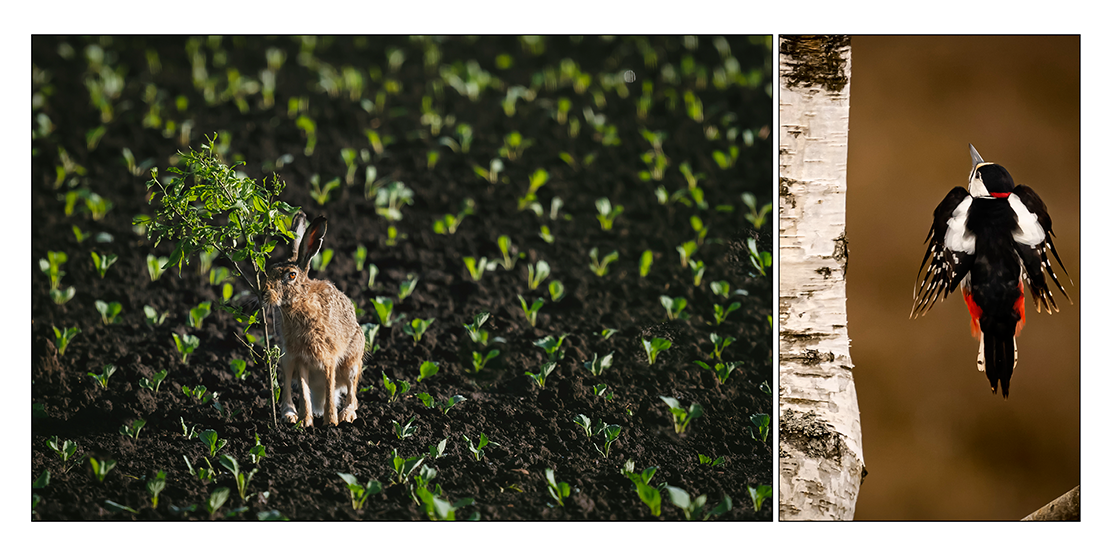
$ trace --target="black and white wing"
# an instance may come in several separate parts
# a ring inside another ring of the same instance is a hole
[[[922,278],[915,289],[915,296],[911,317],[916,318],[926,313],[939,298],[944,298],[956,288],[971,266],[975,252],[975,237],[967,228],[968,211],[973,199],[965,188],[955,186],[934,211],[934,222],[926,238],[927,248],[917,279]]]
[[[1052,222],[1045,204],[1030,187],[1018,184],[1009,200],[1017,218],[1017,228],[1013,233],[1016,249],[1022,260],[1031,295],[1034,300],[1036,310],[1041,311],[1043,307],[1050,313],[1059,310],[1054,300],[1046,279],[1047,274],[1070,302],[1071,300],[1059,281],[1049,260],[1047,251],[1052,253],[1058,265],[1068,275],[1052,241]]]

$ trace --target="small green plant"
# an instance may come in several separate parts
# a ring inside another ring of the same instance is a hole
[[[553,372],[556,366],[556,362],[548,362],[543,365],[538,373],[532,373],[526,372],[525,374],[531,378],[537,383],[539,387],[543,388],[549,375]]]
[[[683,511],[685,518],[689,521],[697,519],[707,520],[711,517],[719,516],[727,512],[732,509],[732,500],[727,494],[721,503],[713,508],[707,510],[705,505],[707,499],[706,495],[702,495],[692,500],[689,494],[685,491],[679,488],[670,486],[665,486],[671,502]]]
[[[77,444],[69,440],[59,441],[58,436],[53,436],[47,440],[47,446],[61,459],[64,465],[76,452],[78,447]]]
[[[229,365],[235,377],[241,380],[250,374],[246,369],[247,365],[246,361],[242,359],[233,359],[229,361]]]
[[[750,416],[750,420],[753,424],[755,428],[749,427],[750,433],[753,439],[763,442],[767,442],[767,437],[770,431],[770,416],[766,414],[754,414]]]
[[[196,469],[186,456],[182,455],[187,465],[190,475],[198,478],[202,484],[214,480],[217,473],[210,462],[207,457],[202,457],[208,467],[200,467],[199,460]]]
[[[695,241],[697,245],[701,246],[705,241],[709,227],[705,225],[701,218],[696,215],[692,215],[689,220],[692,230],[698,235]]]
[[[763,276],[767,276],[767,271],[771,269],[773,262],[771,253],[766,251],[760,251],[757,246],[755,238],[749,238],[746,243],[748,250],[750,264]]]
[[[211,517],[225,504],[230,494],[230,489],[227,487],[219,487],[213,491],[213,493],[205,500],[205,509]]]
[[[746,192],[741,197],[744,204],[749,208],[749,212],[744,216],[758,231],[765,222],[768,214],[773,207],[772,203],[768,203],[758,209],[756,205],[757,201],[753,194]]]
[[[702,280],[705,272],[705,265],[703,261],[691,260],[689,264],[692,272],[693,284],[696,287],[700,286]]]
[[[435,320],[435,318],[424,320],[419,318],[415,318],[409,323],[404,324],[402,328],[404,333],[412,337],[415,343],[419,342],[429,327]]]
[[[713,371],[719,383],[724,384],[732,372],[739,366],[739,362],[715,362],[713,367],[706,363],[701,361],[695,361],[695,363],[704,369]]]
[[[616,250],[611,252],[600,260],[598,258],[598,248],[594,247],[589,252],[590,262],[589,267],[597,276],[601,277],[607,275],[609,270],[608,268],[609,264],[618,260],[619,256]]]
[[[350,494],[353,510],[359,510],[365,503],[370,495],[377,494],[382,491],[382,485],[379,481],[370,479],[365,486],[360,484],[358,480],[354,475],[345,473],[337,473],[345,482]]]
[[[536,327],[536,319],[540,310],[544,304],[543,298],[537,298],[530,306],[522,296],[518,294],[518,298],[526,317],[526,319],[532,327]]]
[[[534,345],[543,349],[548,356],[548,361],[558,361],[563,359],[564,353],[561,349],[563,342],[568,334],[564,334],[556,338],[552,336],[546,336],[539,340],[533,341]]]
[[[659,490],[649,484],[658,468],[654,467],[648,467],[640,473],[635,472],[635,464],[633,460],[627,460],[622,469],[622,474],[632,482],[636,489],[638,496],[644,504],[648,506],[652,515],[658,517],[661,511],[662,497]]]
[[[656,359],[661,352],[671,348],[672,342],[665,338],[652,338],[651,340],[643,337],[641,341],[649,360],[649,364],[651,365],[655,363]]]
[[[91,255],[94,265],[100,276],[103,279],[107,270],[118,260],[118,255],[110,254],[101,255],[92,250]]]
[[[123,308],[120,302],[105,302],[101,300],[96,300],[94,303],[96,309],[101,316],[103,324],[108,325],[113,324]]]
[[[773,489],[771,485],[760,485],[755,487],[751,486],[746,487],[753,503],[755,512],[759,512],[762,504],[764,500],[771,497],[773,493]]]
[[[718,150],[714,150],[712,153],[712,157],[721,169],[731,168],[737,161],[739,154],[739,147],[736,145],[731,145],[728,150],[728,153]]]
[[[93,378],[98,385],[107,390],[107,384],[110,377],[117,369],[116,365],[106,364],[102,366],[101,373],[88,372],[87,375]]]
[[[680,260],[682,268],[687,268],[692,257],[698,250],[698,244],[694,241],[686,241],[675,249],[680,254]]]
[[[677,319],[686,320],[690,318],[689,314],[684,311],[687,305],[687,300],[681,297],[677,298],[672,298],[662,294],[659,299],[666,312],[668,320],[673,320]]]
[[[74,297],[76,291],[74,286],[70,286],[63,290],[53,289],[48,292],[53,302],[58,305],[63,305]]]
[[[529,186],[528,190],[524,196],[518,198],[518,210],[523,210],[526,208],[531,208],[539,215],[544,211],[537,200],[536,192],[548,181],[549,175],[547,171],[541,168],[533,172],[529,178]]]
[[[353,257],[357,271],[361,272],[364,269],[367,257],[367,247],[361,244],[356,247]]]
[[[334,256],[334,249],[324,249],[312,258],[310,263],[312,270],[319,272],[324,272]]]
[[[211,301],[200,302],[199,305],[189,310],[188,319],[191,326],[195,329],[201,329],[204,319],[208,317],[211,313]]]
[[[612,205],[607,197],[603,197],[596,200],[595,205],[598,212],[596,216],[603,231],[607,231],[611,230],[617,216],[623,213],[624,209],[623,205]]]
[[[388,402],[391,403],[398,399],[398,397],[404,394],[409,390],[410,386],[408,382],[400,380],[395,382],[390,380],[388,376],[383,371],[382,376],[383,384],[388,394]]]
[[[68,259],[66,253],[62,252],[48,251],[46,259],[39,259],[39,266],[41,271],[49,277],[51,290],[56,290],[59,288],[61,279],[66,273],[60,269],[61,265],[66,263]]]
[[[191,388],[188,386],[182,386],[182,390],[186,397],[191,399],[203,405],[213,400],[213,394],[208,392],[206,387],[202,385]]]
[[[152,508],[157,508],[160,494],[165,487],[166,483],[166,473],[160,469],[153,478],[149,479],[146,483],[146,489],[151,498],[151,502]]]
[[[475,457],[478,462],[485,456],[484,448],[488,445],[500,446],[500,444],[489,440],[484,433],[481,433],[477,444],[473,442],[464,434],[463,436],[468,446],[468,448]]]
[[[720,456],[715,458],[698,453],[699,464],[709,465],[711,467],[715,467],[721,465],[724,461],[724,456]]]
[[[483,168],[478,165],[473,165],[473,169],[476,175],[486,180],[491,184],[496,184],[498,181],[499,173],[504,170],[504,164],[501,159],[495,158],[490,161],[488,169]]]
[[[456,517],[456,511],[464,507],[474,504],[473,498],[463,498],[453,503],[441,498],[434,493],[430,491],[424,486],[419,486],[414,489],[414,495],[421,500],[425,511],[431,521],[455,521]],[[475,512],[466,519],[469,521],[477,521],[480,517],[478,512]]]
[[[618,425],[603,423],[603,426],[600,432],[604,435],[604,440],[603,447],[599,448],[596,444],[595,448],[603,457],[608,458],[611,446],[616,440],[620,434],[622,428]]]
[[[550,267],[547,262],[540,260],[534,267],[531,263],[527,265],[528,273],[528,290],[536,290],[540,285],[550,274]]]
[[[167,257],[157,257],[149,253],[146,257],[148,273],[152,282],[160,279],[165,269],[169,264],[170,259]]]
[[[215,457],[216,452],[223,448],[227,443],[227,439],[218,439],[218,434],[213,429],[207,429],[199,434],[199,438],[203,445],[207,447],[211,456]]]
[[[405,280],[402,280],[399,286],[399,301],[400,301],[411,295],[415,290],[416,285],[420,278],[410,273]]]
[[[187,357],[199,346],[199,338],[188,334],[184,334],[180,336],[176,333],[172,333],[178,351],[182,356],[182,360],[184,364],[187,361]]]
[[[519,256],[523,256],[523,254],[518,254],[516,248],[512,243],[511,239],[506,235],[502,235],[498,237],[497,242],[498,246],[503,258],[501,263],[504,269],[511,270],[515,267],[515,264]]]
[[[765,381],[759,386],[760,391],[770,396],[772,395],[771,387],[770,386],[767,381]]]
[[[608,369],[612,366],[614,352],[612,350],[610,353],[604,356],[599,360],[597,352],[594,354],[591,360],[583,362],[584,367],[595,376],[599,376],[604,371]]]
[[[594,386],[592,389],[594,395],[603,397],[606,401],[612,401],[614,396],[614,392],[608,388],[606,384],[602,383]]]
[[[368,276],[367,289],[374,289],[375,285],[376,279],[379,273],[379,268],[374,264],[367,264]]]
[[[540,231],[538,234],[540,238],[548,244],[552,244],[554,241],[554,236],[551,232],[550,228],[546,225],[541,225]]]
[[[184,421],[183,417],[179,417],[183,432],[183,437],[188,440],[190,440],[197,437],[200,434],[196,431],[197,425],[191,427],[187,427]],[[182,388],[185,389],[185,387]]]
[[[416,431],[418,427],[412,425],[417,416],[413,416],[407,423],[403,425],[397,421],[392,421],[395,434],[399,439],[404,439],[413,435]]]
[[[560,301],[565,296],[566,292],[563,283],[559,280],[552,280],[549,284],[549,291],[550,297],[553,303]]]
[[[448,440],[448,438],[445,438],[435,445],[429,445],[428,456],[433,459],[437,459],[445,453]]]
[[[408,483],[409,477],[421,464],[426,459],[422,456],[415,456],[411,458],[406,458],[399,456],[395,448],[390,455],[390,459],[395,474],[394,479],[394,484],[404,484]]]
[[[266,455],[266,450],[265,446],[261,444],[258,434],[256,432],[255,437],[256,444],[249,450],[248,455],[252,464],[258,464]]]
[[[677,399],[665,396],[660,396],[660,399],[665,402],[672,414],[675,430],[679,434],[683,434],[694,419],[701,417],[703,414],[703,410],[700,404],[692,403],[686,410],[682,407]]]
[[[222,466],[231,472],[236,482],[237,489],[241,499],[245,501],[247,497],[247,490],[252,479],[258,470],[257,467],[248,473],[241,471],[236,458],[227,454],[220,455],[219,461]]]
[[[472,351],[472,363],[475,373],[481,372],[484,367],[493,359],[500,355],[500,350],[496,349],[492,349],[484,354],[479,351]]]
[[[568,483],[564,482],[556,482],[553,470],[547,467],[545,474],[547,484],[547,488],[550,495],[560,506],[564,506],[564,500],[570,496],[570,487]]]
[[[651,250],[645,250],[640,257],[639,266],[639,273],[641,277],[646,277],[650,271],[655,256]]]
[[[485,271],[489,269],[488,263],[485,257],[476,260],[474,257],[463,257],[464,264],[472,280],[476,282],[481,280]]]
[[[471,341],[477,345],[486,346],[489,336],[487,331],[480,329],[490,317],[490,313],[486,312],[482,312],[475,315],[472,324],[464,324],[464,327]]]
[[[388,328],[392,327],[395,323],[402,320],[405,315],[399,315],[395,318],[393,315],[394,302],[391,298],[379,296],[371,300],[372,305],[379,320],[380,325]]]
[[[401,220],[402,216],[401,209],[403,205],[413,205],[414,191],[398,181],[394,181],[385,187],[377,190],[375,201],[376,209],[376,213],[392,222]]]
[[[106,460],[102,461],[93,456],[89,456],[89,461],[95,476],[99,482],[103,482],[108,473],[116,466],[116,460]]]
[[[56,327],[52,326],[55,337],[55,345],[58,351],[59,356],[64,356],[66,350],[70,342],[81,330],[75,327],[69,328],[64,328],[60,330]]]
[[[710,336],[711,341],[714,347],[713,349],[715,358],[721,361],[721,355],[723,350],[734,342],[736,338],[730,337],[722,337],[715,333],[711,333]]]
[[[741,302],[732,302],[727,308],[723,308],[721,305],[714,303],[714,316],[715,324],[719,325],[725,321],[731,312],[738,310],[741,306]]]
[[[145,305],[143,310],[146,321],[151,327],[159,326],[163,324],[165,320],[169,315],[169,312],[165,312],[160,315],[158,313],[154,308],[148,305]]]
[[[439,371],[439,363],[432,361],[424,361],[420,366],[419,371],[420,375],[418,378],[418,382],[436,375]]]
[[[146,422],[144,419],[136,419],[129,425],[120,425],[119,431],[122,436],[129,437],[136,441],[141,430],[145,426]]]

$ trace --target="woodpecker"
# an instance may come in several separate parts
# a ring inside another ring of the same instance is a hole
[[[1071,300],[1055,274],[1047,253],[1052,253],[1059,267],[1068,275],[1053,243],[1052,223],[1045,204],[1029,186],[1016,185],[1005,167],[984,160],[970,143],[972,166],[967,188],[954,187],[935,209],[932,226],[926,237],[927,250],[918,274],[911,317],[923,316],[939,298],[945,299],[959,284],[970,313],[972,336],[979,340],[978,370],[986,373],[993,395],[1001,383],[1003,399],[1008,397],[1010,380],[1018,358],[1016,339],[1025,322],[1024,285],[1028,288],[1037,311],[1059,312],[1046,279],[1047,274],[1067,300]]]

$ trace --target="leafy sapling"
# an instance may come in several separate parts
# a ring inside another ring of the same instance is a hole
[[[234,457],[227,454],[222,454],[219,460],[220,464],[231,472],[236,482],[237,489],[241,499],[245,501],[247,498],[247,491],[250,481],[258,471],[257,467],[248,473],[241,471],[237,461]]]
[[[416,285],[419,281],[419,277],[410,273],[405,280],[402,280],[399,286],[399,296],[398,300],[400,301],[411,295],[415,290]]]
[[[359,244],[354,252],[353,257],[357,271],[361,272],[364,268],[366,262],[367,254],[367,249],[365,245]]]
[[[266,450],[265,446],[261,444],[258,434],[256,432],[255,437],[256,444],[248,451],[248,456],[253,464],[258,464],[258,462],[266,456]]]
[[[600,432],[602,433],[604,442],[603,447],[599,448],[596,444],[595,448],[603,457],[608,458],[611,446],[616,440],[620,434],[622,428],[618,425],[608,424],[604,424]]]
[[[403,324],[403,332],[412,337],[415,343],[418,343],[431,324],[435,321],[435,317],[425,320],[419,318],[415,318],[409,323]]]
[[[472,363],[475,373],[481,372],[486,365],[493,359],[500,355],[500,350],[496,349],[492,349],[484,354],[479,351],[472,351]]]
[[[165,487],[166,483],[166,473],[160,469],[153,478],[149,479],[146,483],[146,489],[151,498],[151,502],[152,508],[157,508],[160,494]]]
[[[624,209],[623,205],[612,205],[607,197],[596,199],[595,205],[598,212],[596,217],[600,223],[602,231],[607,231],[611,230],[617,216],[623,213]]]
[[[216,452],[223,448],[227,443],[227,439],[219,439],[217,432],[211,429],[207,429],[199,434],[199,438],[203,445],[207,447],[211,456],[215,457]]]
[[[582,414],[578,414],[575,418],[573,422],[583,428],[585,434],[588,438],[600,431],[592,428],[592,422],[590,418]]]
[[[214,394],[207,392],[207,388],[203,385],[199,385],[192,388],[188,386],[182,386],[183,393],[189,398],[194,400],[202,405],[212,401]]]
[[[425,458],[422,456],[415,456],[411,458],[406,458],[399,456],[396,449],[391,452],[390,459],[394,473],[394,484],[404,484],[408,483],[409,477],[423,462]]]
[[[471,341],[477,345],[486,346],[489,336],[487,331],[480,328],[489,320],[490,313],[486,312],[482,312],[475,315],[472,324],[464,324],[464,327]]]
[[[103,279],[108,268],[118,260],[118,255],[110,254],[101,255],[92,250],[91,255],[94,265],[100,276]]]
[[[540,285],[550,274],[550,267],[547,262],[540,260],[534,267],[531,263],[527,265],[528,273],[528,290],[536,290]]]
[[[593,394],[597,396],[603,397],[606,401],[613,401],[614,393],[606,384],[602,383],[601,384],[595,385],[592,389]]]
[[[376,336],[381,327],[380,324],[366,323],[360,325],[364,338],[364,353],[373,354],[379,347],[375,342]]]
[[[547,488],[550,495],[560,506],[564,506],[564,500],[568,498],[570,494],[570,487],[568,483],[564,482],[556,482],[553,470],[548,468],[545,473]]]
[[[103,322],[106,325],[113,324],[123,308],[120,302],[105,302],[97,299],[94,303],[95,307],[100,314]]]
[[[60,286],[60,280],[66,273],[60,270],[60,266],[66,263],[68,259],[67,255],[63,252],[48,251],[46,259],[39,259],[39,266],[41,271],[50,278],[50,290],[57,290]]]
[[[672,344],[671,341],[665,338],[653,338],[650,340],[647,338],[642,338],[641,342],[647,354],[650,365],[654,364],[659,354],[663,351],[670,349]]]
[[[698,250],[698,245],[696,241],[687,241],[680,245],[676,249],[680,256],[681,267],[685,268],[688,267],[690,261],[693,256]]]
[[[512,243],[510,239],[507,235],[500,235],[497,240],[498,246],[503,258],[501,264],[505,270],[512,270],[515,266],[517,259],[523,257],[524,253],[517,253],[517,248]]]
[[[766,251],[759,251],[755,238],[748,238],[746,244],[748,251],[750,263],[762,276],[767,276],[767,271],[772,268],[773,262],[771,253]]]
[[[544,364],[538,373],[532,373],[526,372],[525,374],[534,380],[540,388],[543,388],[549,375],[553,372],[556,366],[556,362],[552,361]]]
[[[744,204],[749,208],[749,212],[745,216],[746,220],[753,224],[754,228],[759,230],[767,219],[767,215],[773,207],[773,203],[768,203],[758,209],[756,198],[753,194],[746,192],[741,197]]]
[[[720,336],[715,333],[711,333],[710,336],[711,341],[714,347],[714,355],[720,362],[722,351],[734,342],[736,338],[730,337],[724,337]]]
[[[104,460],[102,461],[93,456],[89,456],[89,461],[94,474],[98,481],[102,483],[107,475],[116,465],[116,460]]]
[[[242,359],[233,359],[229,361],[229,365],[235,377],[241,380],[250,374],[246,371],[247,366],[246,361]]]
[[[70,342],[81,330],[75,327],[69,328],[64,328],[60,330],[56,327],[52,326],[55,337],[55,345],[59,356],[64,356],[66,350]]]
[[[199,338],[188,334],[184,334],[180,336],[176,333],[172,333],[178,351],[182,356],[183,363],[185,363],[189,355],[194,352],[199,345]]]
[[[439,370],[439,363],[432,361],[424,361],[420,366],[419,371],[420,375],[418,378],[418,383],[437,374]]]
[[[701,417],[704,411],[699,403],[693,403],[687,408],[683,408],[677,399],[665,396],[659,398],[667,404],[672,415],[676,433],[683,434],[694,419]]]
[[[394,323],[401,321],[406,316],[403,314],[393,317],[393,313],[394,304],[392,299],[388,297],[380,297],[373,298],[371,301],[381,325],[387,328],[392,327]]]
[[[395,382],[390,380],[388,376],[383,371],[382,376],[383,383],[388,395],[388,402],[391,403],[409,390],[410,386],[408,382],[400,380]]]
[[[63,305],[73,298],[76,292],[75,287],[71,286],[61,290],[53,289],[48,292],[53,302],[58,305]]]
[[[767,437],[770,431],[770,416],[766,414],[754,414],[750,416],[750,420],[756,428],[749,427],[750,433],[753,439],[763,442],[767,442]]]
[[[753,502],[754,508],[756,512],[759,512],[762,504],[764,500],[771,497],[773,493],[773,489],[771,485],[761,485],[754,487],[749,485],[747,489]]]
[[[546,336],[539,340],[533,341],[534,345],[543,349],[548,356],[548,361],[558,361],[563,359],[565,352],[560,349],[568,334],[563,334],[557,338],[550,336]]]
[[[463,436],[468,446],[468,448],[475,457],[478,462],[485,456],[484,448],[488,445],[500,446],[500,444],[489,440],[484,433],[481,433],[477,444],[473,442],[464,434]]]
[[[148,305],[145,305],[143,310],[146,321],[149,326],[153,327],[162,325],[169,314],[169,311],[165,312],[160,315],[154,308]]]
[[[771,387],[770,386],[766,380],[759,386],[760,391],[770,396],[772,395]]]
[[[723,307],[718,304],[714,303],[714,316],[715,324],[719,325],[725,321],[731,312],[738,310],[741,306],[741,302],[733,302],[727,307]]]
[[[537,298],[530,306],[522,296],[518,294],[518,298],[520,302],[526,317],[526,319],[532,327],[536,327],[536,320],[539,311],[544,304],[543,298]]]
[[[435,521],[456,521],[456,511],[464,507],[474,504],[474,498],[465,498],[452,502],[441,498],[424,486],[417,486],[412,493],[420,499],[423,505],[424,509],[430,520]],[[477,521],[480,516],[477,511],[467,518],[468,521]]]
[[[200,302],[199,305],[189,310],[188,319],[191,326],[195,329],[201,329],[203,322],[203,320],[211,314],[211,301]]]
[[[611,252],[600,260],[598,258],[598,248],[594,247],[589,252],[590,262],[589,267],[597,276],[602,277],[608,274],[609,268],[608,270],[609,264],[618,260],[619,256],[616,250]]]
[[[315,271],[320,272],[324,272],[334,256],[334,249],[324,249],[317,253],[310,261],[311,268]]]
[[[642,254],[639,261],[639,273],[641,277],[646,277],[649,272],[650,272],[652,264],[654,260],[654,253],[650,250],[645,250]]]
[[[219,487],[205,500],[205,509],[211,517],[214,517],[216,511],[225,504],[230,494],[230,489],[227,487]]]
[[[417,416],[413,416],[408,422],[403,425],[397,421],[392,421],[395,434],[399,439],[404,439],[414,435],[418,427],[412,425]]]
[[[359,510],[365,503],[370,495],[376,494],[382,491],[382,484],[378,481],[372,479],[368,481],[366,485],[361,485],[358,480],[354,475],[345,473],[337,473],[345,482],[350,494],[353,510]]]
[[[559,280],[552,280],[549,284],[549,290],[550,298],[553,303],[558,302],[565,296],[566,292],[563,283]]]
[[[148,273],[152,282],[159,280],[165,269],[170,263],[170,259],[167,257],[157,257],[152,254],[148,254],[146,258]]]
[[[59,441],[58,436],[53,436],[47,440],[47,446],[61,459],[64,464],[77,452],[77,444],[69,440]]]
[[[119,431],[122,436],[130,437],[134,440],[137,440],[140,430],[145,426],[146,422],[144,419],[136,419],[129,425],[120,425]]]
[[[472,280],[476,282],[481,280],[485,271],[489,269],[490,264],[485,257],[476,260],[474,257],[463,257],[464,264]]]
[[[692,260],[690,262],[690,267],[693,278],[693,285],[696,287],[700,286],[702,280],[705,272],[705,265],[704,261]]]
[[[689,319],[690,315],[684,311],[687,305],[687,300],[681,297],[673,298],[662,294],[659,299],[667,314],[668,320],[680,319],[685,320]]]
[[[713,371],[719,383],[724,384],[732,372],[739,366],[739,362],[715,362],[713,367],[706,363],[701,361],[695,361],[695,363],[704,369]]]
[[[376,279],[379,273],[379,268],[374,264],[367,264],[368,276],[367,289],[374,289],[375,285]]]
[[[583,362],[584,367],[595,376],[599,376],[604,371],[608,369],[612,366],[614,352],[612,350],[610,353],[604,356],[599,360],[597,353],[593,354],[592,360],[586,361]]]
[[[635,464],[633,460],[627,460],[622,469],[622,474],[632,482],[636,488],[639,497],[644,504],[648,506],[652,515],[658,517],[661,511],[662,497],[659,490],[649,484],[658,468],[650,467],[639,473],[635,473]]]
[[[709,465],[711,467],[715,467],[721,465],[724,461],[724,456],[720,456],[716,458],[717,459],[698,453],[699,464]]]
[[[429,445],[428,456],[433,459],[437,459],[445,453],[448,439],[449,438],[445,438],[435,445]]]
[[[107,384],[110,377],[117,369],[116,365],[106,364],[102,366],[101,373],[88,372],[87,375],[93,378],[102,388],[107,389]]]

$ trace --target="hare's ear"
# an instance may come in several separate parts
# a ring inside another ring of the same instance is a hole
[[[301,243],[306,227],[307,218],[304,213],[299,211],[294,217],[289,230],[295,235],[292,244],[292,250],[290,259],[296,261],[298,258],[299,247]]]
[[[304,270],[308,271],[312,258],[320,251],[327,227],[327,222],[326,218],[322,216],[318,216],[311,224],[303,236],[298,249],[298,266]]]

